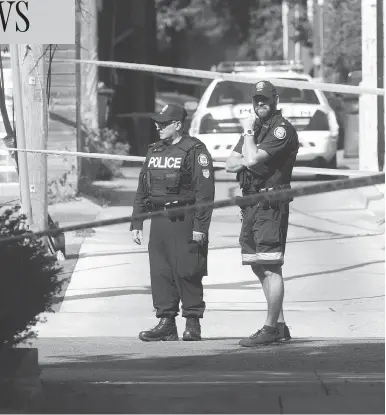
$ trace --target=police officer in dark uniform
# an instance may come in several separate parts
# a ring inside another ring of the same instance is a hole
[[[293,169],[299,145],[297,132],[290,122],[284,118],[277,106],[279,99],[276,89],[269,81],[260,81],[254,87],[252,98],[254,112],[252,116],[242,120],[244,131],[227,162],[227,171],[236,173],[243,196],[261,192],[289,188]],[[271,201],[259,202],[246,206],[240,201],[242,217],[242,226],[239,240],[242,250],[242,265],[251,265],[252,269],[261,281],[268,306],[268,312],[264,327],[249,337],[240,341],[240,345],[248,347],[291,339],[289,330],[285,322],[282,308],[284,293],[284,286],[282,273],[288,225],[289,209],[289,199],[282,201]]]
[[[182,316],[186,318],[186,328],[183,334],[183,341],[201,341],[200,317],[202,319],[205,308],[202,279],[207,275],[208,234],[213,208],[207,208],[194,212],[183,211],[184,206],[202,202],[213,202],[215,191],[213,166],[211,156],[203,143],[199,140],[183,133],[183,124],[187,114],[185,109],[176,105],[166,105],[161,112],[153,117],[160,135],[161,140],[151,145],[139,177],[139,182],[132,215],[159,210],[165,211],[167,216],[152,218],[148,243],[153,303],[159,323],[153,328],[139,333],[139,338],[144,341],[167,341],[178,340],[178,336],[175,318],[178,315],[180,300],[182,304]],[[143,223],[139,221],[132,221],[131,228],[134,242],[141,244]],[[168,208],[182,207],[177,213],[168,212]]]

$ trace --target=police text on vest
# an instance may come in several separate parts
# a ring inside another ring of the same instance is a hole
[[[181,166],[182,157],[175,158],[173,157],[151,157],[148,164],[148,167],[162,168],[166,168],[173,169],[171,168],[179,169]]]

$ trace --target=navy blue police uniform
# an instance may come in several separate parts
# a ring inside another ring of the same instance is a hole
[[[275,109],[271,117],[263,122],[257,117],[254,127],[254,139],[258,148],[268,153],[270,157],[263,162],[259,163],[251,168],[240,171],[237,176],[243,196],[261,192],[289,188],[299,144],[297,132],[291,123],[283,117],[281,111]],[[242,226],[239,240],[242,252],[242,265],[265,264],[283,264],[287,237],[290,199],[282,201],[265,201],[246,206],[240,203],[242,210]],[[257,84],[258,94],[270,98],[276,95],[276,88],[269,82],[261,82]],[[244,142],[244,136],[242,136],[233,151],[242,154],[242,149]]]
[[[184,206],[204,202],[213,202],[215,193],[214,176],[212,159],[204,144],[196,138],[183,134],[181,140],[175,144],[162,140],[150,145],[144,164],[139,177],[139,182],[134,204],[133,216],[148,211],[165,210],[168,216],[152,217],[148,245],[153,303],[157,317],[162,319],[161,323],[168,319],[174,328],[174,319],[178,314],[180,301],[182,306],[182,317],[195,320],[202,318],[205,308],[202,279],[207,275],[208,237],[213,208],[207,208],[194,212],[182,211]],[[201,243],[192,240],[193,231],[205,233],[205,241]],[[142,230],[143,226],[142,221],[132,221],[131,229]],[[167,111],[178,113],[180,107],[169,105]],[[173,207],[183,208],[175,214],[166,210]],[[173,338],[163,338],[160,340],[176,340],[176,331],[173,327]],[[152,336],[143,335],[139,334],[142,340],[153,340]],[[154,340],[160,338],[154,335]]]

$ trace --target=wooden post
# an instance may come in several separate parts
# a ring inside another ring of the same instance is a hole
[[[384,0],[377,0],[377,88],[384,88],[385,84],[384,83]],[[377,122],[378,126],[378,138],[377,143],[378,161],[379,171],[383,171],[384,165],[385,139],[385,127],[384,123],[385,105],[385,97],[381,96],[377,96],[378,104],[378,118]]]
[[[384,2],[383,4],[383,58],[384,62],[383,69],[384,70],[383,77],[383,86],[385,89],[386,69],[386,26],[385,22],[386,16],[386,8]],[[384,159],[383,167],[382,171],[385,171],[385,167],[386,161],[385,157],[386,157],[385,145],[385,141],[384,140],[384,146],[383,150],[384,152],[383,161]],[[386,130],[386,111],[384,111],[384,133]],[[383,97],[384,101],[384,109],[386,109],[386,95]],[[383,139],[385,140],[385,137]]]
[[[48,126],[48,115],[46,89],[45,52],[46,45],[36,44],[21,44],[19,47],[19,57],[21,72],[21,89],[23,100],[23,110],[26,144],[26,149],[46,149],[47,144]],[[28,153],[27,157],[30,186],[30,193],[32,208],[33,225],[31,230],[38,231],[43,230],[48,228],[48,219],[47,172],[47,155]]]
[[[283,36],[283,56],[284,60],[288,60],[289,52],[289,27],[288,29],[289,24],[288,20],[289,8],[287,0],[283,0],[282,5],[282,16]]]
[[[89,130],[95,130],[99,128],[98,105],[98,65],[81,64],[81,104],[82,124]],[[82,9],[80,20],[80,32],[81,59],[86,60],[98,60],[98,37],[97,24],[98,12],[96,0],[82,0]]]
[[[76,62],[76,70],[75,74],[76,80],[76,131],[77,139],[76,141],[77,145],[76,147],[78,152],[84,152],[84,147],[82,131],[82,118],[81,114],[82,104],[82,99],[81,88],[82,90],[81,64]],[[76,5],[76,60],[81,60],[81,21],[82,17],[81,10],[81,5],[77,0]],[[80,184],[82,176],[82,159],[77,157],[78,189]]]
[[[361,170],[378,171],[378,160],[377,147],[378,137],[377,118],[378,100],[376,95],[362,94],[359,99],[359,167]],[[365,87],[377,88],[377,0],[362,0],[362,81],[361,85]]]
[[[21,78],[18,45],[16,44],[11,44],[10,47],[12,71],[13,83],[13,92],[15,107],[16,129],[17,148],[26,149],[25,129],[24,122],[22,93],[21,84]],[[29,180],[27,154],[23,152],[17,154],[21,204],[23,213],[27,216],[27,223],[30,227],[33,222]]]
[[[295,43],[295,47],[294,54],[295,61],[300,61],[301,53],[301,45],[299,40],[298,39]],[[296,27],[299,23],[300,15],[299,5],[297,2],[294,7],[294,15]]]
[[[98,73],[99,69],[97,65],[81,63],[80,65],[77,64],[76,78],[77,98],[77,145],[78,151],[85,151],[85,145],[87,145],[87,135],[99,128],[98,103]],[[82,0],[80,7],[77,8],[77,32],[76,36],[77,40],[76,53],[77,59],[90,60],[98,60],[98,35],[97,26],[98,12],[96,0]],[[80,159],[78,162],[79,173],[78,178],[78,188],[86,191],[88,180],[95,180],[95,175],[98,168],[98,162],[88,159]]]

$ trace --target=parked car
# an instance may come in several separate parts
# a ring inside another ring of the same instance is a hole
[[[311,77],[302,73],[298,67],[293,71],[288,65],[283,65],[283,70],[271,67],[264,71],[264,64],[261,72],[254,70],[256,77],[251,84],[217,79],[213,80],[205,91],[193,116],[189,133],[204,142],[215,161],[226,161],[239,139],[242,131],[240,119],[246,111],[252,112],[251,93],[252,85],[260,80],[272,80],[273,84],[275,79],[284,79],[298,81],[313,81]],[[336,168],[337,140],[339,132],[339,128],[335,114],[323,92],[318,90],[311,90],[292,87],[276,87],[280,98],[278,108],[282,110],[283,116],[293,124],[298,132],[300,145],[296,164],[317,167]],[[253,65],[248,65],[246,70],[240,70],[241,73],[251,72]],[[238,61],[238,68],[242,67]]]

